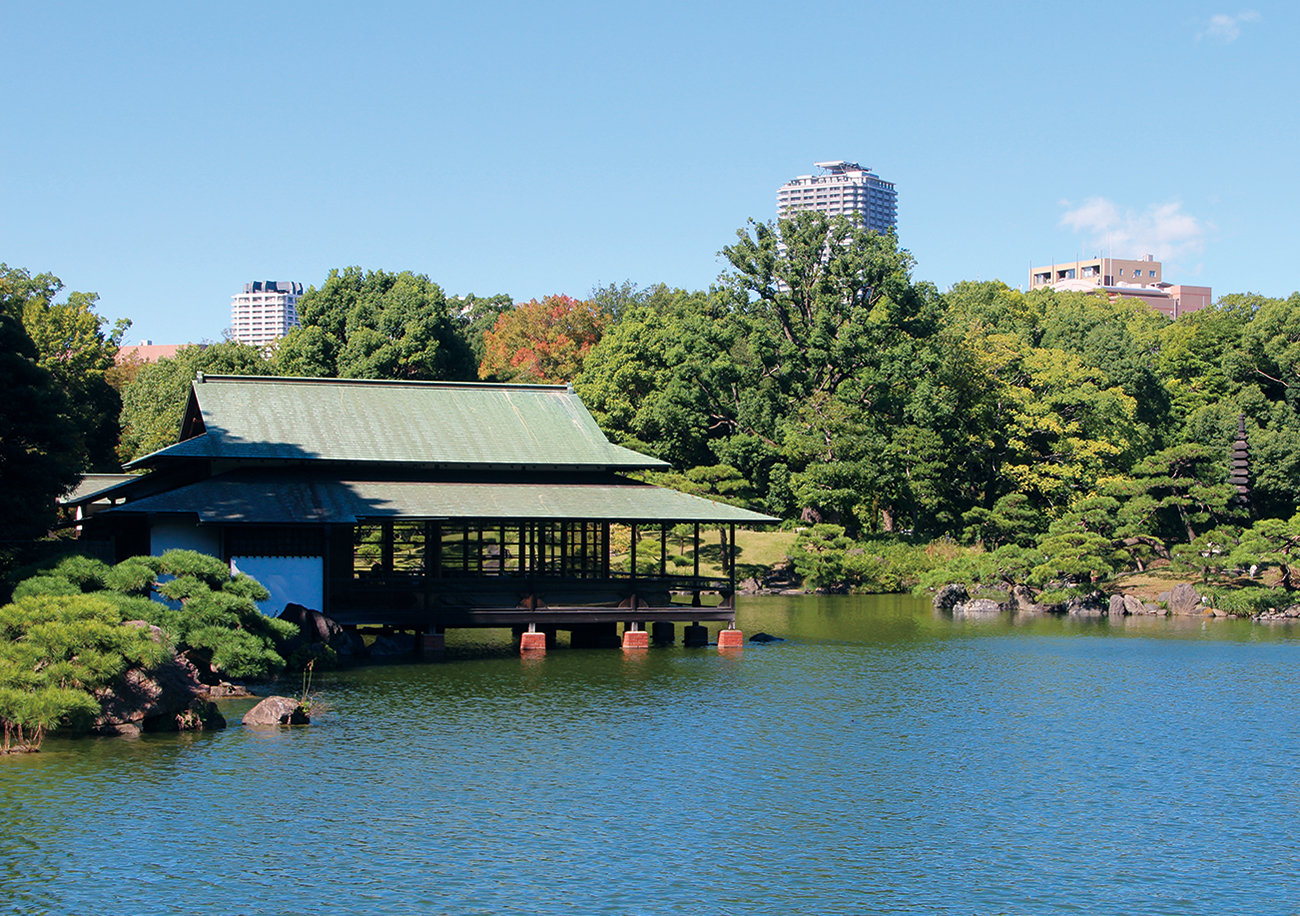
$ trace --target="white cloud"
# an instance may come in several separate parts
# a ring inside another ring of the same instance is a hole
[[[1181,210],[1181,203],[1176,202],[1150,206],[1144,211],[1122,210],[1117,204],[1105,198],[1093,197],[1066,211],[1059,224],[1084,235],[1084,248],[1100,250],[1118,258],[1139,258],[1145,254],[1151,254],[1162,261],[1175,259],[1198,253],[1203,249],[1205,236],[1211,225]]]
[[[1217,14],[1212,16],[1207,27],[1196,35],[1198,41],[1205,37],[1219,40],[1225,43],[1233,42],[1240,36],[1242,23],[1259,21],[1261,17],[1257,11],[1247,10],[1233,16],[1225,14]]]

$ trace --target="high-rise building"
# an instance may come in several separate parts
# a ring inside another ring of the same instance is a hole
[[[831,215],[843,214],[855,217],[864,228],[884,233],[896,230],[897,194],[893,183],[885,181],[856,163],[838,160],[814,163],[820,174],[800,176],[784,184],[778,192],[778,218],[787,218],[796,211],[815,210]]]
[[[245,285],[243,293],[232,296],[231,321],[231,336],[234,340],[256,346],[269,344],[299,325],[296,306],[303,293],[303,285],[297,282],[275,281],[253,281]]]

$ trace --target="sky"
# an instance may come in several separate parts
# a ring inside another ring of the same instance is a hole
[[[294,280],[319,287],[334,267],[425,273],[450,295],[506,293],[519,301],[560,293],[581,297],[611,282],[707,289],[727,267],[718,253],[751,220],[773,220],[778,186],[830,158],[856,161],[897,186],[899,243],[915,257],[914,277],[945,289],[958,281],[999,279],[1022,288],[1031,266],[1103,254],[1162,259],[1165,280],[1282,297],[1300,288],[1300,184],[1295,177],[1300,136],[1300,10],[1282,2],[907,3],[633,2],[128,3],[0,1],[8,39],[0,84],[0,262],[60,277],[68,290],[98,292],[101,316],[132,320],[127,342],[178,343],[220,339],[230,320],[230,297],[254,279]]]

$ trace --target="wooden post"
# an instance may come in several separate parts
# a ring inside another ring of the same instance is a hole
[[[694,566],[693,575],[697,580],[700,576],[700,526],[698,522],[694,524],[694,537],[693,552]]]
[[[661,534],[660,541],[660,578],[666,577],[667,538],[667,526],[661,522],[660,529]]]
[[[639,533],[637,524],[633,523],[631,526],[630,551],[630,574],[632,579],[635,580],[637,573],[637,544]]]
[[[732,552],[734,549],[735,523],[729,524],[729,537],[728,544],[724,545],[724,549],[727,555],[726,563],[730,576],[730,586],[733,597],[736,590],[737,581],[736,568]]]

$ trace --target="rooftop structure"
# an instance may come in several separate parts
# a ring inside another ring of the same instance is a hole
[[[1161,262],[1155,261],[1151,254],[1139,260],[1119,259],[1101,257],[1030,268],[1030,289],[1051,288],[1059,291],[1104,292],[1112,299],[1125,298],[1140,300],[1171,319],[1207,307],[1212,301],[1212,288],[1168,283],[1163,280]]]
[[[122,345],[116,354],[115,361],[119,365],[133,361],[152,363],[164,358],[171,359],[175,357],[178,350],[187,346],[197,346],[204,349],[208,344],[154,344],[152,340],[143,340],[137,345]]]
[[[897,210],[897,196],[894,184],[883,180],[859,164],[842,160],[813,163],[821,172],[816,175],[799,176],[783,185],[778,192],[778,218],[787,218],[794,212],[812,210],[832,215],[848,215],[859,221],[864,228],[884,233],[896,230]]]
[[[245,285],[243,293],[232,297],[230,334],[233,340],[260,347],[270,344],[299,325],[296,306],[304,291],[302,283],[283,281],[253,281]]]

